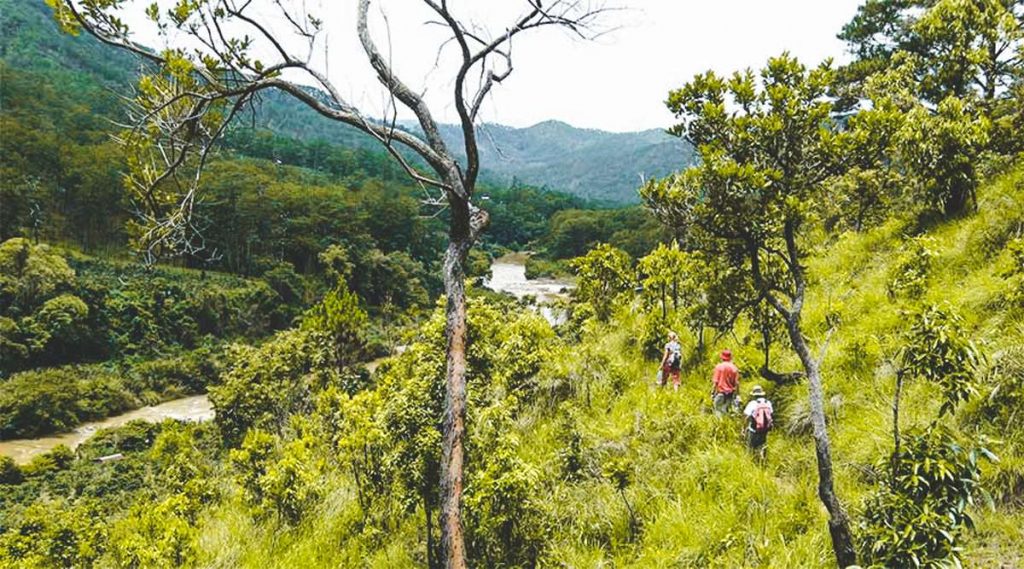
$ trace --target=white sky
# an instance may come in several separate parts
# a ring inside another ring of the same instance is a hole
[[[748,67],[758,68],[771,56],[787,50],[810,66],[829,56],[841,62],[847,58],[843,44],[835,37],[842,25],[854,15],[861,0],[607,0],[626,10],[608,14],[603,23],[617,29],[595,41],[582,41],[555,30],[538,30],[518,36],[514,46],[515,70],[510,78],[496,88],[482,111],[482,120],[521,127],[550,119],[562,120],[575,126],[620,131],[668,127],[674,120],[663,104],[669,90],[681,86],[695,74],[710,69],[725,74]],[[371,30],[382,52],[389,52],[396,71],[413,90],[424,91],[436,117],[445,122],[456,122],[450,103],[449,66],[457,53],[451,44],[435,70],[437,47],[445,38],[442,28],[423,24],[433,16],[418,0],[376,0]],[[371,116],[381,116],[386,100],[363,55],[355,34],[355,0],[294,0],[325,21],[325,31],[315,59],[349,100]],[[449,0],[455,9],[496,33],[526,4],[521,0]],[[275,29],[287,29],[269,3],[259,11]],[[153,46],[162,42],[141,26],[136,39]]]

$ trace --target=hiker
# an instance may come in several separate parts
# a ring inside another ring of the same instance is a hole
[[[766,393],[760,385],[755,385],[751,393],[752,399],[746,406],[743,412],[747,420],[747,438],[748,446],[759,460],[765,461],[767,436],[768,432],[773,427],[773,405],[766,397]]]
[[[661,373],[659,376],[658,385],[663,386],[667,384],[669,378],[671,377],[674,389],[678,391],[680,384],[681,352],[681,344],[679,343],[677,334],[670,331],[668,335],[668,342],[665,346],[662,360],[661,361]]]
[[[734,406],[738,408],[739,371],[736,365],[732,362],[732,353],[728,348],[720,353],[721,362],[714,368],[712,380],[712,404],[715,415],[719,417],[729,412]]]

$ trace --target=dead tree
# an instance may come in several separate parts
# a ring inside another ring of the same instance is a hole
[[[460,159],[441,136],[439,125],[422,95],[397,76],[389,58],[376,44],[369,23],[370,0],[358,0],[354,27],[366,57],[388,94],[392,111],[400,104],[415,116],[422,134],[397,129],[394,116],[374,121],[345,99],[325,71],[312,63],[324,20],[285,5],[287,0],[195,0],[177,3],[164,13],[154,3],[145,13],[163,32],[174,31],[173,47],[157,53],[134,42],[122,17],[131,4],[123,0],[60,0],[52,2],[57,22],[70,34],[83,30],[107,44],[133,52],[150,65],[139,83],[129,123],[120,139],[129,152],[131,189],[142,217],[140,241],[150,258],[162,252],[195,253],[206,247],[192,217],[205,161],[228,125],[262,93],[273,90],[286,93],[328,119],[356,128],[376,139],[427,194],[429,202],[449,210],[449,240],[442,267],[446,299],[446,394],[443,424],[439,522],[444,566],[460,568],[467,566],[461,513],[466,405],[466,345],[467,331],[464,263],[468,253],[488,223],[488,215],[472,202],[480,167],[476,128],[479,112],[491,90],[513,72],[513,39],[527,31],[555,27],[583,39],[596,38],[598,22],[608,9],[588,0],[522,0],[522,14],[495,33],[456,13],[446,0],[421,0],[437,19],[427,24],[442,26],[451,37],[440,46],[424,46],[437,52],[452,44],[459,54],[450,101],[458,115],[464,159]],[[409,157],[411,152],[427,165],[422,169]],[[293,45],[298,44],[305,55],[297,55]]]

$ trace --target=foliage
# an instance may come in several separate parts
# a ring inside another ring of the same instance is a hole
[[[936,306],[929,306],[922,310],[916,317],[909,331],[901,356],[901,365],[909,377],[918,377],[938,385],[942,389],[944,400],[939,416],[955,411],[956,407],[975,393],[974,376],[979,363],[978,351],[964,329],[963,320],[957,315]]]
[[[195,506],[185,495],[175,494],[153,504],[140,504],[132,509],[127,516],[114,524],[110,531],[110,558],[116,566],[134,569],[192,567],[197,566],[198,532],[194,525],[195,515]]]
[[[4,456],[0,456],[0,484],[11,485],[20,484],[23,480],[23,474],[21,470],[11,457]]]
[[[975,192],[979,180],[977,169],[979,158],[988,141],[989,124],[985,116],[980,116],[972,106],[960,99],[950,97],[941,101],[934,112],[920,105],[906,115],[904,125],[897,137],[902,156],[911,172],[915,173],[921,187],[916,196],[942,211],[948,216],[962,213],[976,203]]]
[[[250,428],[259,428],[276,432],[284,427],[288,416],[293,412],[310,408],[312,404],[309,393],[310,387],[328,382],[332,372],[322,365],[327,361],[325,350],[306,331],[291,330],[279,334],[261,346],[233,345],[228,358],[231,363],[221,376],[219,383],[210,388],[209,396],[216,412],[215,420],[227,446],[231,447],[240,444]]]
[[[891,279],[887,287],[887,292],[891,300],[899,297],[918,300],[927,288],[927,279],[932,267],[932,259],[934,254],[929,247],[928,240],[920,238],[907,239],[907,244],[899,262],[894,267],[891,273]]]
[[[600,244],[585,255],[574,259],[571,264],[577,278],[577,286],[573,291],[574,298],[591,306],[600,320],[607,320],[611,313],[612,306],[617,296],[631,289],[634,280],[632,275],[631,260],[627,253],[610,245]]]
[[[636,207],[612,210],[581,210],[573,209],[556,212],[550,219],[545,233],[538,243],[544,257],[552,260],[569,259],[583,255],[600,243],[606,243],[624,250],[635,258],[645,254],[657,244],[666,240],[665,231],[646,210]]]
[[[240,448],[231,451],[230,459],[238,474],[238,479],[245,499],[258,517],[276,515],[279,520],[293,525],[299,522],[307,511],[321,498],[321,491],[319,487],[320,471],[323,467],[312,454],[312,440],[307,437],[300,437],[284,445],[274,436],[254,428],[248,432]]]
[[[339,371],[362,360],[365,347],[365,330],[368,320],[367,314],[360,306],[359,298],[347,289],[344,284],[340,284],[307,312],[302,324],[302,328],[315,334],[323,334],[331,347],[335,363]]]
[[[28,506],[15,529],[0,534],[0,562],[8,566],[30,568],[75,567],[92,567],[104,552],[107,530],[104,525],[94,523],[99,512],[94,504],[87,503],[71,505],[59,501],[41,502]]]
[[[964,529],[973,529],[974,523],[968,509],[974,502],[974,497],[978,490],[981,471],[980,458],[995,458],[986,448],[964,446],[950,430],[940,425],[933,425],[923,431],[906,433],[901,440],[901,452],[893,458],[896,470],[895,480],[874,496],[868,504],[864,516],[862,541],[865,555],[873,567],[943,567],[960,565],[960,540]]]
[[[0,244],[0,309],[12,315],[27,315],[44,302],[58,293],[68,289],[74,281],[75,273],[68,265],[64,258],[45,245],[34,245],[26,238],[12,238]]]
[[[84,421],[99,419],[132,408],[134,404],[133,397],[124,387],[119,377],[108,371],[92,366],[70,366],[37,371],[22,372],[5,381],[0,396],[0,439],[32,436],[69,429]]]

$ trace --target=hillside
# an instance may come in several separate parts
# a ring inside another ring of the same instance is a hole
[[[545,320],[506,301],[474,294],[470,314],[472,358],[469,465],[466,500],[470,548],[485,566],[639,567],[827,567],[833,564],[824,512],[815,496],[816,481],[803,384],[779,385],[752,377],[762,357],[757,341],[743,325],[732,336],[709,339],[708,352],[685,364],[681,391],[655,389],[648,345],[659,342],[665,321],[630,295],[621,297],[610,321],[572,322],[558,337]],[[440,412],[443,315],[438,311],[409,341],[408,350],[379,367],[369,388],[350,394],[332,387],[310,396],[320,374],[315,347],[297,331],[285,332],[258,349],[239,353],[213,394],[218,418],[212,426],[135,426],[103,435],[80,451],[80,459],[40,460],[25,467],[12,503],[50,493],[46,511],[32,506],[8,520],[14,530],[0,536],[0,559],[21,547],[43,562],[59,527],[76,533],[80,559],[98,559],[100,566],[174,554],[199,566],[262,567],[362,566],[395,568],[425,566],[431,530],[421,522],[435,505],[436,418]],[[1024,169],[983,186],[976,216],[933,226],[922,235],[932,258],[919,299],[956,313],[987,356],[978,392],[947,426],[961,437],[989,435],[1000,460],[982,462],[982,483],[991,499],[969,507],[976,529],[966,535],[962,555],[966,566],[999,569],[1024,564],[1020,543],[1024,517],[1024,440],[1013,416],[1024,397],[1024,305],[1020,304],[1024,270],[1010,253],[1021,248],[1024,195]],[[912,300],[890,299],[886,289],[908,257],[904,241],[909,219],[895,219],[875,229],[843,236],[808,263],[814,282],[805,321],[815,343],[822,342],[824,319],[841,322],[823,355],[838,488],[855,520],[864,515],[891,447],[891,399],[894,377],[885,355],[904,332]],[[761,382],[777,407],[766,464],[758,465],[741,444],[738,418],[717,419],[708,411],[707,382],[718,349],[730,347],[743,371],[742,392]],[[114,473],[146,471],[148,483],[164,485],[155,508],[136,496],[120,474],[108,475],[87,459],[115,450],[127,456]],[[914,382],[904,392],[903,430],[920,433],[939,403],[932,385]],[[222,468],[225,456],[210,446],[218,434],[238,433],[238,425],[255,425]],[[798,361],[788,350],[776,353],[775,366],[794,370]],[[58,498],[71,479],[84,491],[75,498]],[[122,506],[89,500],[89,496],[123,496]],[[840,285],[852,287],[840,304],[828,301]],[[103,527],[77,525],[95,515],[106,515]],[[692,347],[696,339],[683,331],[683,346]],[[239,398],[246,390],[261,394],[255,400]],[[152,448],[139,442],[144,435],[157,441]]]
[[[558,121],[548,121],[526,128],[515,128],[498,125],[482,125],[483,180],[501,186],[518,183],[562,191],[587,199],[620,204],[637,202],[636,191],[641,179],[662,176],[693,161],[693,150],[686,142],[657,130],[629,133],[614,133],[574,127]],[[0,0],[0,57],[16,69],[75,74],[79,81],[91,76],[116,92],[125,92],[132,81],[132,71],[140,65],[132,56],[101,44],[88,36],[71,37],[59,33],[44,2],[34,0]],[[331,122],[287,96],[271,92],[262,99],[255,125],[283,136],[306,142],[322,141],[330,144],[382,153],[377,141],[349,127]],[[457,136],[458,127],[445,125],[445,135],[453,142]],[[108,107],[117,103],[111,93],[106,93]]]
[[[681,139],[656,129],[638,132],[614,133],[591,129],[580,129],[559,121],[550,120],[525,128],[516,128],[491,124],[481,125],[481,157],[489,179],[503,185],[519,182],[562,190],[582,197],[616,203],[633,203],[637,201],[636,190],[643,180],[662,177],[677,169],[694,163],[696,159],[692,147]],[[451,141],[458,136],[456,127],[449,126],[444,133]]]
[[[652,384],[656,363],[643,354],[650,330],[661,330],[657,316],[626,302],[608,324],[586,323],[579,345],[552,340],[541,324],[522,314],[510,328],[492,337],[493,309],[479,304],[472,314],[480,350],[498,349],[496,356],[482,356],[477,365],[499,369],[511,358],[541,350],[521,363],[511,378],[496,380],[473,391],[473,449],[490,449],[486,454],[473,454],[468,490],[479,548],[494,547],[488,566],[513,565],[514,555],[533,550],[544,567],[827,567],[833,563],[825,516],[815,496],[814,455],[807,424],[805,385],[775,386],[754,376],[763,354],[745,330],[710,342],[708,355],[688,364],[679,393],[657,390]],[[980,389],[955,424],[962,433],[984,433],[1000,440],[993,449],[1001,461],[984,463],[983,482],[994,500],[991,507],[980,501],[970,510],[978,529],[969,535],[963,558],[966,567],[1009,568],[1022,564],[1024,433],[1013,425],[1012,411],[1024,395],[1024,307],[1014,293],[1024,275],[1024,266],[1010,280],[1002,276],[1015,261],[1001,244],[1020,235],[1024,212],[1024,171],[1020,170],[982,188],[979,216],[936,226],[924,234],[935,257],[922,298],[965,316],[967,328],[989,356],[986,369],[1002,371]],[[807,329],[820,331],[827,315],[843,322],[827,347],[824,361],[839,488],[853,516],[861,516],[879,476],[877,463],[891,448],[892,373],[882,353],[904,329],[904,309],[886,298],[885,286],[904,259],[905,219],[845,237],[811,262],[814,285]],[[383,537],[366,530],[351,478],[332,476],[323,502],[306,521],[284,536],[271,525],[247,522],[242,504],[226,503],[210,515],[201,554],[211,563],[248,567],[315,565],[367,557],[369,567],[413,567],[424,563],[422,511],[398,516]],[[776,404],[777,427],[771,439],[767,465],[758,466],[741,445],[738,419],[717,420],[708,411],[707,382],[718,349],[731,346],[744,373],[742,391],[761,382]],[[393,383],[431,365],[430,345],[436,345],[436,330],[423,336],[377,378],[380,397],[413,396]],[[904,429],[923,426],[939,404],[930,385],[913,384],[905,401]],[[831,291],[851,282],[854,290],[838,305],[827,303]],[[774,362],[782,369],[798,368],[797,358],[788,354]],[[520,396],[502,395],[512,381]],[[683,336],[684,346],[693,346],[696,338]]]

